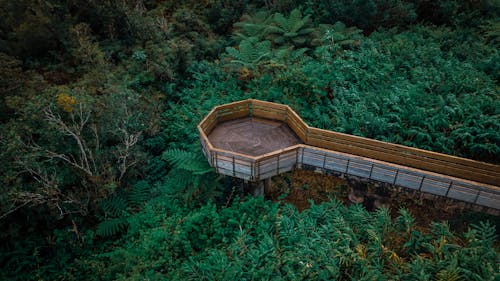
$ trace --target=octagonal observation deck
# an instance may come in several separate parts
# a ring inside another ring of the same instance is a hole
[[[252,99],[248,99],[215,107],[198,125],[203,152],[210,164],[218,173],[250,181],[258,181],[299,168],[312,168],[330,173],[343,174],[385,183],[483,206],[500,211],[500,166],[496,165],[424,150],[316,128],[308,126],[289,106]]]

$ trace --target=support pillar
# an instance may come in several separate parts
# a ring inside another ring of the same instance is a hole
[[[255,197],[261,196],[265,197],[266,193],[267,194],[271,181],[270,177],[269,179],[260,180],[255,182],[250,182],[249,185],[249,193],[253,195]]]

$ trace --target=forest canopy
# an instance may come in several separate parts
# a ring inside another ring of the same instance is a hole
[[[362,205],[346,204],[334,194],[324,203],[311,201],[310,208],[300,211],[283,200],[244,197],[238,181],[214,174],[200,150],[196,125],[215,105],[251,98],[288,104],[312,126],[492,163],[500,165],[500,3],[495,0],[428,0],[250,1],[68,0],[0,0],[0,279],[5,280],[375,280],[495,280],[500,278],[497,217],[466,213],[463,227],[456,229],[444,220],[421,225],[409,208],[367,210]]]

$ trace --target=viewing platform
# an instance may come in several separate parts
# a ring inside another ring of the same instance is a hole
[[[500,166],[496,165],[429,151],[321,129],[308,126],[289,106],[280,104],[249,99],[215,107],[198,125],[203,152],[210,164],[218,173],[250,181],[260,181],[291,170],[307,168],[318,169],[327,173],[342,174],[384,183],[426,193],[458,200],[496,210],[500,210]]]

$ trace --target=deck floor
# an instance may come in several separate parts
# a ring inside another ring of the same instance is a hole
[[[218,124],[209,135],[208,138],[214,147],[252,156],[257,156],[298,144],[303,143],[294,132],[284,122],[251,117],[247,117],[228,121]]]

